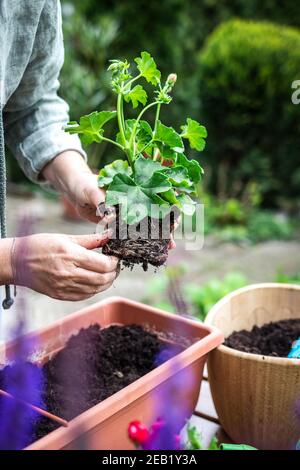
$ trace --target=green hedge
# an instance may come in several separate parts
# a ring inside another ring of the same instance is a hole
[[[290,25],[300,25],[300,11],[295,0],[286,0],[280,4],[277,0],[205,0],[198,1],[176,0],[151,1],[147,0],[63,0],[63,6],[67,7],[71,5],[80,18],[83,24],[76,24],[72,18],[69,23],[74,32],[72,37],[69,28],[65,27],[67,55],[74,50],[76,55],[81,54],[82,64],[87,63],[86,57],[82,55],[80,49],[96,49],[97,41],[93,43],[93,37],[85,34],[83,41],[82,34],[86,28],[85,21],[90,29],[92,25],[101,27],[103,18],[109,17],[118,25],[118,32],[105,51],[108,57],[126,58],[131,59],[139,54],[141,50],[147,50],[155,57],[163,74],[167,74],[174,70],[178,75],[178,80],[174,94],[176,99],[168,111],[164,119],[175,125],[181,124],[183,114],[193,115],[196,119],[199,111],[199,102],[197,98],[197,75],[195,71],[197,64],[197,54],[207,36],[221,23],[237,16],[246,19],[263,19]],[[65,76],[73,69],[65,66]],[[90,93],[88,88],[86,94]]]
[[[212,172],[211,185],[214,191],[237,196],[247,180],[255,180],[259,182],[264,202],[271,206],[279,203],[281,198],[295,198],[300,195],[299,141],[300,131],[300,106],[293,105],[291,101],[291,85],[293,81],[300,78],[300,33],[295,29],[280,26],[265,22],[253,22],[233,20],[219,26],[210,36],[200,54],[199,59],[200,80],[199,87],[202,103],[202,119],[209,131],[209,136],[206,154]]]

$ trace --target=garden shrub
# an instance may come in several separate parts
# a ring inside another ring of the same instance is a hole
[[[287,218],[279,214],[275,214],[269,211],[254,211],[249,214],[248,221],[247,220],[248,235],[249,239],[254,243],[256,243],[274,239],[280,240],[289,239],[293,238],[294,232],[293,227],[291,221]]]
[[[118,33],[108,47],[107,53],[111,57],[132,59],[142,50],[147,50],[153,55],[161,66],[162,74],[169,73],[170,69],[176,70],[179,78],[176,89],[176,101],[170,111],[170,123],[177,119],[176,124],[180,124],[182,114],[193,114],[195,119],[199,118],[199,102],[196,98],[198,76],[196,72],[197,64],[197,52],[202,46],[205,39],[213,30],[220,23],[234,17],[257,19],[266,19],[289,25],[300,25],[300,11],[294,0],[286,0],[280,4],[275,0],[253,0],[249,2],[242,0],[203,0],[196,2],[181,0],[150,1],[146,0],[84,0],[63,0],[63,7],[73,7],[82,20],[95,27],[101,25],[103,18],[108,16],[114,20],[118,26]],[[78,47],[80,40],[75,38],[72,42],[67,43],[67,50]],[[73,29],[77,36],[83,29],[75,23]],[[94,38],[88,38],[85,34],[86,49]],[[185,86],[187,76],[189,80],[189,87]],[[80,115],[86,112],[81,110]]]
[[[295,230],[290,219],[286,217],[268,210],[254,210],[247,213],[244,225],[238,224],[229,224],[222,226],[215,225],[215,229],[214,234],[216,239],[222,242],[229,242],[253,244],[270,240],[288,240],[293,238]]]
[[[212,235],[217,241],[226,242],[232,242],[244,244],[257,243],[276,239],[287,240],[296,236],[297,230],[297,220],[287,215],[273,211],[264,208],[260,208],[261,195],[257,188],[257,184],[250,184],[245,187],[242,195],[239,199],[235,198],[230,198],[223,200],[202,191],[200,195],[201,202],[205,205],[205,218],[204,231],[205,235]]]
[[[300,78],[300,33],[295,29],[264,22],[255,22],[232,20],[218,27],[208,39],[199,56],[200,81],[199,90],[202,102],[202,119],[209,131],[209,140],[206,151],[207,160],[212,167],[211,189],[224,195],[238,196],[248,180],[254,180],[259,183],[264,203],[274,206],[280,202],[280,198],[297,198],[300,194],[299,142],[300,124],[299,114],[300,108],[292,103],[291,98],[293,81]]]

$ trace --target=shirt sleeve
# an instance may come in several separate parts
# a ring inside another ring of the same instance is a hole
[[[40,174],[44,167],[48,163],[63,151],[70,150],[78,151],[86,160],[86,155],[83,150],[78,136],[65,133],[62,127],[69,121],[69,109],[67,103],[58,96],[59,82],[58,78],[64,59],[64,53],[60,4],[59,0],[47,0],[41,14],[30,59],[19,86],[8,101],[4,110],[5,137],[6,143],[18,161],[25,174],[34,182],[40,182]]]

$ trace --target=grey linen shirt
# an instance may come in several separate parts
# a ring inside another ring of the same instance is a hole
[[[0,0],[0,102],[3,113],[5,143],[11,150],[24,172],[30,180],[37,182],[41,171],[45,165],[63,151],[68,150],[76,150],[86,157],[77,136],[67,134],[62,130],[69,118],[67,104],[57,94],[59,86],[58,78],[64,59],[64,52],[62,31],[61,10],[59,0]]]
[[[64,55],[60,0],[0,0],[0,236],[6,237],[6,218],[5,213],[6,183],[4,149],[4,142],[11,150],[27,177],[35,182],[40,181],[40,174],[45,165],[62,152],[68,150],[76,150],[85,158],[78,136],[66,134],[62,129],[69,119],[67,104],[57,94],[59,87],[58,77],[64,60]],[[0,321],[2,319],[0,301]]]

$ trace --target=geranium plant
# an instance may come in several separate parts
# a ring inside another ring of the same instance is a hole
[[[99,187],[106,189],[106,198],[105,203],[107,207],[115,206],[122,222],[129,226],[135,225],[138,227],[143,220],[148,220],[150,228],[166,217],[176,207],[178,211],[190,215],[195,211],[195,203],[196,185],[200,181],[203,170],[197,160],[189,160],[185,154],[185,142],[188,142],[191,148],[201,152],[204,148],[207,132],[204,126],[189,117],[181,127],[180,132],[163,124],[160,118],[162,106],[170,103],[172,99],[170,95],[177,79],[176,74],[170,74],[164,83],[161,79],[161,74],[149,52],[143,52],[135,60],[137,72],[132,74],[130,64],[127,60],[112,60],[108,69],[111,74],[111,87],[117,98],[116,111],[96,111],[81,117],[78,123],[74,121],[69,123],[65,130],[71,134],[75,133],[79,134],[84,144],[108,142],[115,146],[126,156],[125,160],[117,159],[99,171]],[[168,244],[163,236],[158,240],[150,240],[149,235],[134,241],[128,236],[120,240],[111,240],[105,248],[106,253],[115,255],[130,263],[138,263],[160,265],[166,261]],[[104,129],[106,124],[116,118],[118,125],[118,132],[114,140],[106,137]],[[134,109],[142,107],[135,119],[126,119],[124,108],[128,102]],[[154,87],[154,97],[150,102],[147,92],[138,81],[145,81]],[[145,120],[145,115],[151,108],[155,109],[155,118],[153,124]],[[175,225],[171,222],[171,231]]]

